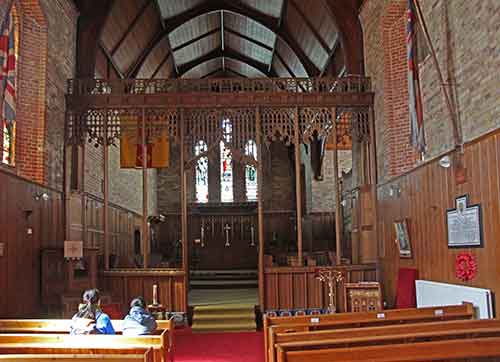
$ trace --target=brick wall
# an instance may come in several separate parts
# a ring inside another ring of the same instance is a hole
[[[335,204],[334,173],[333,172],[334,167],[333,162],[333,150],[327,150],[323,160],[323,180],[319,181],[312,178],[311,188],[312,202],[311,212],[334,212]],[[348,172],[352,169],[352,151],[338,151],[339,171],[340,174]]]
[[[120,152],[118,143],[117,147],[111,146],[109,149],[109,191],[110,202],[118,205],[126,209],[142,214],[143,203],[142,171],[134,169],[120,169]],[[85,156],[85,191],[103,199],[103,147],[95,147],[87,142]],[[156,170],[148,170],[148,211],[150,215],[157,213],[157,201]]]
[[[498,52],[500,33],[496,25],[500,19],[500,3],[496,0],[453,1],[437,0],[420,1],[445,82],[451,84],[464,140],[471,140],[500,126],[498,114],[499,99],[498,94],[499,75],[495,70],[499,67]],[[418,158],[409,146],[409,137],[405,41],[405,0],[366,0],[361,8],[360,17],[363,26],[365,53],[366,74],[372,78],[375,95],[375,103],[379,181],[384,181],[416,166]],[[454,147],[452,126],[441,90],[436,70],[431,58],[427,58],[419,64],[423,103],[425,128],[428,149],[424,160],[429,160]]]
[[[45,140],[44,153],[44,182],[50,186],[59,189],[63,189],[63,156],[65,112],[65,98],[67,79],[74,77],[76,49],[76,29],[77,13],[72,0],[44,0],[40,2],[44,12],[48,28],[45,109],[45,115],[46,119],[44,133]]]

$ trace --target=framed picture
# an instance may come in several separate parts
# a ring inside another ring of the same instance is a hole
[[[399,250],[399,254],[401,258],[412,258],[411,246],[409,237],[407,221],[405,218],[401,220],[396,220],[394,223],[396,239],[396,242]]]
[[[483,247],[483,235],[482,224],[481,205],[469,205],[467,195],[456,198],[455,203],[455,208],[447,210],[446,216],[448,243],[448,248]]]

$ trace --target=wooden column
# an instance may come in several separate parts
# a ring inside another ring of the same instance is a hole
[[[370,150],[370,183],[371,187],[370,190],[372,195],[373,221],[373,234],[375,238],[374,242],[376,242],[377,252],[378,257],[378,250],[380,250],[378,243],[378,219],[377,210],[378,206],[377,197],[377,173],[376,150],[375,118],[374,109],[371,105],[368,110],[368,116],[370,139],[369,152]]]
[[[262,131],[260,113],[258,106],[256,109],[256,132],[257,154],[257,174],[258,190],[257,194],[258,210],[258,228],[259,250],[258,260],[259,278],[259,302],[262,313],[265,309],[265,291],[264,270],[265,272],[264,263],[264,250],[265,246],[264,237],[263,204],[263,182],[262,141]]]
[[[109,248],[110,248],[109,241],[109,179],[109,159],[108,136],[108,110],[106,109],[105,111],[103,127],[104,127],[103,135],[104,139],[103,144],[103,152],[104,164],[103,168],[104,178],[104,191],[103,189],[104,197],[103,217],[104,221],[104,262],[105,270],[109,270],[109,257],[110,253]]]
[[[141,142],[142,144],[142,165],[143,187],[143,204],[142,227],[143,230],[142,235],[143,261],[143,268],[148,268],[149,264],[149,230],[147,218],[148,218],[148,193],[147,189],[148,185],[147,172],[147,161],[148,159],[147,148],[146,127],[145,110],[143,107],[142,112],[142,130],[141,134],[142,138]]]
[[[334,191],[335,197],[335,226],[336,248],[336,265],[341,265],[342,248],[341,241],[341,194],[340,189],[339,170],[338,159],[337,136],[337,130],[336,109],[334,106],[331,110],[332,114],[333,126],[332,130],[333,134],[334,147],[333,154]]]
[[[86,156],[85,158],[86,150],[86,140],[82,141],[81,152],[81,187],[80,185],[81,201],[82,213],[81,217],[82,227],[82,239],[84,247],[89,247],[87,244],[87,235],[88,231],[87,220],[87,198],[85,192],[85,164]],[[68,225],[69,229],[71,221],[67,219]]]
[[[180,170],[181,192],[181,217],[182,261],[182,268],[184,272],[185,296],[184,296],[187,306],[187,294],[189,289],[188,285],[189,281],[189,256],[188,243],[187,220],[187,177],[185,167],[186,158],[185,151],[185,135],[184,112],[181,108],[180,115]]]
[[[301,166],[300,147],[301,143],[300,138],[299,115],[299,111],[296,106],[293,119],[294,125],[294,136],[295,158],[295,168],[296,204],[297,234],[297,238],[298,258],[299,266],[303,266],[303,256],[302,247],[303,243],[302,238],[302,201],[301,178]]]

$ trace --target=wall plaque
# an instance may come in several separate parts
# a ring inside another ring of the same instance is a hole
[[[452,248],[471,247],[482,247],[483,243],[481,209],[481,205],[468,205],[468,200],[466,195],[456,199],[456,209],[447,209],[447,221],[448,243],[448,247]]]

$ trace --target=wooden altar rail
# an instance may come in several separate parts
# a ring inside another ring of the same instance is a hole
[[[180,269],[151,269],[115,269],[108,271],[104,271],[101,276],[102,284],[102,289],[107,291],[111,296],[113,301],[121,304],[124,312],[128,310],[129,303],[134,298],[138,296],[143,296],[147,304],[151,304],[153,300],[152,295],[153,285],[158,284],[158,300],[167,311],[187,313],[186,289],[185,280],[185,272]]]
[[[328,93],[336,92],[349,93],[362,93],[371,91],[371,80],[367,77],[356,75],[351,75],[340,78],[257,78],[249,79],[227,78],[180,79],[68,79],[67,95],[122,94],[150,94],[173,93],[210,92],[223,93],[246,92],[265,92]]]
[[[316,308],[327,309],[328,305],[328,294],[327,285],[315,278],[315,272],[317,268],[328,268],[337,271],[341,271],[344,275],[344,283],[367,281],[378,281],[378,270],[376,264],[360,264],[358,265],[351,265],[324,267],[280,267],[266,268],[264,278],[265,303],[264,310],[314,309]],[[336,292],[337,310],[344,311],[343,298],[343,283],[337,285]]]

